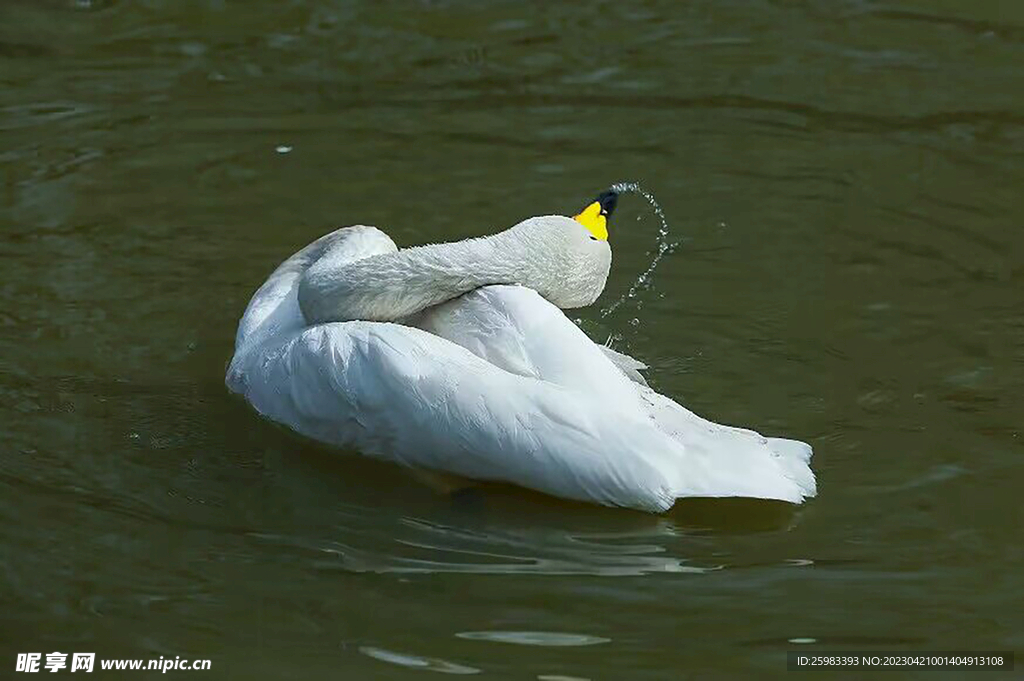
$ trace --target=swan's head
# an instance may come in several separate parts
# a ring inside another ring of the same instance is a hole
[[[608,240],[608,220],[616,206],[617,195],[612,189],[602,193],[574,217],[553,215],[530,218],[518,224],[509,230],[526,254],[527,260],[520,283],[533,289],[560,308],[576,308],[592,304],[604,289],[611,263],[611,252]]]

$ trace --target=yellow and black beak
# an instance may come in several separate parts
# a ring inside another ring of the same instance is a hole
[[[617,204],[618,193],[612,190],[607,190],[598,195],[598,197],[578,214],[572,218],[582,224],[590,233],[592,239],[604,241],[608,239],[607,221],[614,211]]]

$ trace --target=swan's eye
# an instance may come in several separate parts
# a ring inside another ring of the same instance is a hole
[[[590,240],[598,241],[597,237],[593,236],[590,236]]]

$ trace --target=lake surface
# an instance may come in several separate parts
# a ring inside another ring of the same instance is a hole
[[[1024,3],[994,0],[605,2],[581,6],[477,2],[6,0],[0,8],[0,665],[14,665],[15,652],[96,652],[99,657],[210,657],[214,679],[402,679],[471,671],[492,679],[671,679],[726,675],[783,678],[788,650],[1013,650],[1024,653],[1024,390]],[[659,222],[642,197],[625,196],[611,224],[614,270],[600,303],[573,315],[591,335],[649,362],[651,384],[708,418],[811,441],[820,497],[802,508],[752,501],[688,502],[662,517],[567,503],[513,489],[488,490],[467,502],[440,497],[395,468],[317,446],[262,420],[222,386],[237,321],[249,297],[278,262],[325,231],[351,223],[376,224],[403,246],[495,232],[531,215],[575,211],[611,182],[640,180],[663,205],[674,244],[644,288],[605,317],[657,253]]]

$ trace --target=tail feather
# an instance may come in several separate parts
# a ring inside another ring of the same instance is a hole
[[[791,439],[770,437],[768,441],[768,446],[778,464],[783,470],[786,476],[793,480],[799,487],[805,499],[816,496],[817,491],[815,477],[809,463],[813,453],[811,446],[803,442]]]
[[[809,466],[813,448],[803,442],[782,438],[766,438],[751,430],[716,424],[700,417],[672,400],[649,389],[638,388],[651,416],[662,431],[684,447],[691,457],[681,466],[677,493],[678,497],[690,496],[739,497],[771,499],[798,503],[816,495],[815,475]]]

